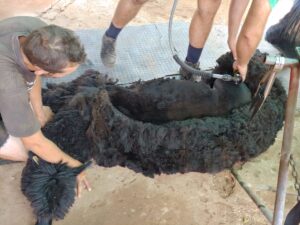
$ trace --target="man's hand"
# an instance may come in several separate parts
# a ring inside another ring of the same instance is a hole
[[[233,66],[233,71],[238,71],[241,77],[243,82],[245,81],[247,73],[247,69],[248,65],[239,65],[238,61],[234,61]]]
[[[91,191],[92,190],[90,185],[88,181],[84,172],[81,172],[77,177],[77,197],[81,197],[82,189],[82,185],[84,185],[84,188],[88,190],[89,191]]]
[[[54,114],[49,106],[43,106],[41,112],[37,113],[37,118],[39,121],[41,125],[41,127],[44,127],[47,122],[51,120]]]
[[[73,158],[59,149],[57,145],[55,145],[52,141],[48,139],[42,134],[41,130],[37,131],[37,132],[30,136],[25,137],[21,137],[21,140],[26,149],[29,149],[34,153],[44,160],[51,163],[60,163],[58,162],[66,163],[69,167],[73,168],[81,166],[82,164],[81,162]],[[76,177],[77,183],[77,196],[81,196],[82,184],[83,184],[86,189],[90,191],[91,190],[91,186],[90,186],[88,181],[87,180],[84,172],[82,172]],[[47,151],[44,150],[47,149]]]

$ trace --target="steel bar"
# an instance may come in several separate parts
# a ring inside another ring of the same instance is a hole
[[[299,85],[300,68],[299,64],[291,67],[289,89],[287,103],[286,102],[285,121],[283,139],[283,143],[282,143],[280,163],[278,176],[276,197],[275,204],[273,220],[273,225],[282,225],[283,223],[285,202],[287,185],[289,161],[291,152],[291,148],[293,135],[294,123],[294,117],[297,100],[298,91]]]

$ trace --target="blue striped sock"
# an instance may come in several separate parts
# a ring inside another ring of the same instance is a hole
[[[117,39],[118,36],[122,29],[123,28],[118,28],[113,25],[113,23],[111,23],[109,28],[107,30],[105,34],[107,34],[105,35],[114,39]]]
[[[203,48],[196,48],[192,46],[190,45],[192,44],[189,44],[186,58],[186,61],[194,64],[198,62],[202,52]]]

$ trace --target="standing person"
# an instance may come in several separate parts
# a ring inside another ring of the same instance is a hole
[[[199,60],[206,41],[208,37],[211,30],[213,24],[214,18],[220,5],[223,0],[198,0],[197,4],[197,8],[194,13],[189,27],[189,43],[187,52],[185,60],[185,63],[194,68],[199,68]],[[191,79],[193,73],[187,72],[184,68],[180,68],[180,73],[184,79]]]
[[[229,31],[228,44],[234,55],[235,61],[233,68],[239,72],[243,80],[245,79],[247,71],[247,66],[262,37],[265,26],[272,7],[276,4],[278,0],[252,0],[250,8],[240,33],[238,34],[241,19],[250,0],[232,0],[229,12]],[[199,68],[199,60],[204,46],[213,25],[214,18],[222,0],[198,0],[197,8],[195,11],[190,24],[189,31],[189,44],[185,61],[186,63],[195,68]],[[104,65],[110,67],[114,66],[116,59],[116,41],[119,34],[126,24],[134,18],[147,0],[120,0],[117,7],[110,26],[105,33],[102,39],[101,58]],[[184,79],[190,79],[192,74],[180,67],[180,72]]]
[[[235,60],[237,59],[236,52],[236,46],[238,34],[240,28],[240,24],[245,11],[250,0],[242,0],[238,1],[234,0],[231,0],[228,16],[228,39],[227,41],[229,48],[231,51]]]
[[[249,0],[232,0],[230,6],[229,13],[228,36],[228,45],[233,54],[235,61],[232,68],[239,73],[244,81],[246,77],[248,64],[256,49],[262,37],[266,23],[272,8],[277,2],[277,0],[252,0],[251,4],[244,23],[239,34],[238,33],[241,19],[247,7]],[[188,64],[195,68],[199,68],[199,60],[204,46],[211,29],[215,15],[220,5],[221,0],[198,0],[198,7],[195,12],[190,25],[189,34],[189,45],[185,61]],[[184,78],[188,79],[192,77],[191,73],[181,68],[180,71]]]
[[[62,162],[71,167],[76,167],[81,165],[81,163],[63,152],[58,146],[44,136],[41,129],[52,116],[51,108],[43,106],[41,92],[41,77],[62,77],[76,70],[79,65],[85,60],[86,56],[84,49],[79,40],[72,31],[55,25],[48,25],[39,19],[32,17],[14,17],[0,21],[0,110],[2,121],[0,121],[0,158],[17,161],[23,161],[27,160],[29,150],[48,162],[55,163]],[[77,193],[80,197],[82,183],[87,189],[91,189],[84,173],[80,173],[77,177]]]
[[[251,4],[244,23],[239,34],[237,38],[236,49],[232,48],[231,49],[233,52],[233,56],[235,53],[235,61],[233,65],[233,69],[239,72],[244,82],[246,77],[248,64],[250,60],[258,46],[258,45],[262,38],[267,21],[272,9],[276,4],[279,0],[253,0]],[[238,7],[239,1],[237,0],[232,0],[232,4]]]
[[[137,14],[142,7],[148,0],[120,0],[115,11],[114,15],[109,28],[106,31],[102,38],[101,59],[104,65],[108,67],[113,67],[116,61],[116,41],[119,34],[122,30]]]

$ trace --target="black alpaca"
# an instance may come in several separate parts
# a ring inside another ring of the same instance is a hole
[[[127,88],[118,86],[107,82],[107,78],[95,71],[89,71],[79,78],[69,83],[50,86],[44,93],[44,102],[48,103],[56,112],[55,118],[45,127],[44,134],[73,156],[83,161],[94,158],[99,165],[106,166],[122,165],[149,175],[162,172],[167,173],[194,171],[205,172],[214,172],[229,168],[237,161],[244,161],[259,154],[264,151],[274,142],[277,132],[282,126],[284,115],[284,106],[286,98],[285,91],[278,81],[275,82],[270,95],[259,113],[249,122],[250,116],[249,107],[251,99],[260,80],[269,68],[263,64],[264,54],[257,52],[250,62],[246,83],[238,86],[226,82],[210,80],[198,83],[190,81],[156,79],[148,82],[139,82]],[[218,59],[218,66],[213,70],[218,73],[232,73],[232,56],[228,53]],[[204,100],[199,102],[193,99]],[[209,113],[206,117],[203,112]],[[177,106],[176,99],[180,102]],[[61,135],[57,136],[58,131]]]
[[[245,161],[263,152],[274,142],[277,132],[282,126],[284,115],[285,91],[277,80],[266,102],[262,108],[251,122],[249,109],[251,98],[260,80],[269,68],[262,64],[264,55],[258,52],[250,62],[246,83],[238,86],[220,81],[208,80],[198,83],[187,81],[157,79],[152,81],[144,82],[139,82],[127,88],[118,86],[101,74],[95,71],[88,71],[82,76],[72,82],[56,85],[50,85],[43,93],[44,102],[52,108],[56,114],[54,118],[43,130],[44,134],[69,154],[82,162],[93,158],[100,166],[113,166],[117,165],[126,166],[138,172],[151,176],[155,173],[169,173],[195,171],[202,172],[214,172],[229,168],[237,161]],[[51,220],[63,218],[74,199],[75,177],[85,166],[79,169],[71,170],[64,165],[51,165],[41,160],[35,161],[31,157],[24,169],[22,181],[22,190],[31,202],[37,216],[39,225],[51,224]],[[226,54],[218,59],[218,66],[213,70],[217,73],[232,73],[232,66],[233,60],[231,54]],[[58,179],[71,174],[70,179]],[[59,193],[68,193],[63,197]],[[180,104],[176,105],[176,98]]]

